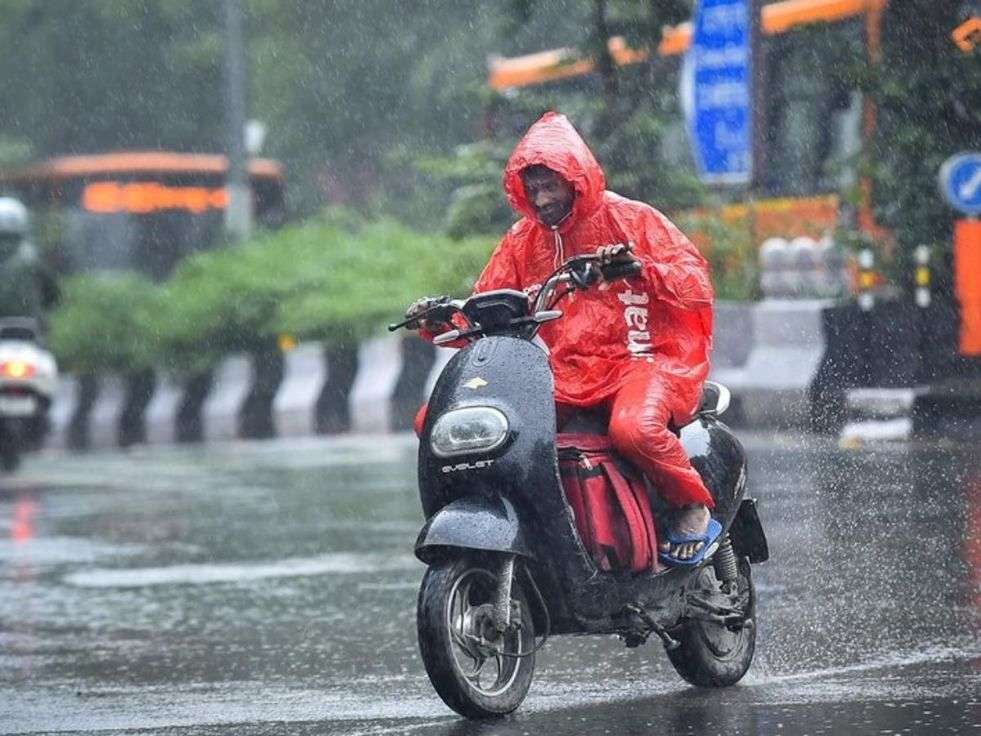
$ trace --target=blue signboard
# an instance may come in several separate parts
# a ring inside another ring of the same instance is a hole
[[[751,35],[752,31],[751,0],[699,0],[694,17],[692,41],[686,62],[691,79],[691,95],[689,120],[690,136],[700,179],[708,183],[746,184],[752,179],[752,142]]]
[[[981,153],[975,152],[965,152],[952,157],[945,162],[940,171],[940,187],[942,195],[952,207],[969,216],[976,216],[981,214]]]

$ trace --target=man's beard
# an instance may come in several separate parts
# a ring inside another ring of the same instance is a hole
[[[558,225],[568,217],[571,213],[571,207],[567,208],[561,206],[557,206],[537,211],[538,217],[543,224],[549,227],[553,227]]]

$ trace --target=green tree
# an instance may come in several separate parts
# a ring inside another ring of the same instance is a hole
[[[881,61],[875,68],[872,92],[878,108],[876,135],[868,157],[874,175],[874,203],[879,222],[894,233],[897,241],[900,273],[911,274],[912,252],[918,244],[949,243],[955,214],[938,193],[937,176],[944,159],[962,150],[981,150],[981,52],[976,48],[971,54],[962,53],[953,43],[949,33],[964,19],[960,12],[964,4],[958,0],[909,0],[901,3],[890,3],[884,16]]]
[[[651,53],[645,62],[618,68],[609,57],[609,39],[622,35],[633,48],[657,49],[665,28],[689,17],[691,3],[686,0],[666,2],[639,2],[627,0],[594,0],[563,4],[550,0],[517,0],[509,5],[512,26],[534,25],[540,18],[555,18],[572,15],[583,20],[570,57],[591,57],[597,61],[595,77],[557,86],[521,90],[487,100],[488,116],[495,122],[491,137],[477,146],[460,147],[452,156],[420,158],[416,166],[440,187],[448,183],[454,186],[446,225],[449,232],[457,236],[467,232],[500,232],[514,219],[500,192],[501,171],[508,152],[524,131],[545,109],[564,111],[584,135],[604,167],[610,188],[667,210],[689,207],[701,201],[704,192],[694,173],[684,135],[677,95],[677,61]],[[545,43],[556,47],[556,38]]]
[[[220,4],[203,0],[159,0],[155,2],[120,2],[97,0],[79,3],[68,0],[12,0],[3,4],[3,21],[0,26],[0,93],[6,113],[0,126],[2,136],[29,143],[38,155],[93,152],[126,148],[171,148],[194,151],[217,151],[223,142],[220,91]]]

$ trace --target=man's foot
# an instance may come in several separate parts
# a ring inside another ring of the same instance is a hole
[[[697,504],[685,507],[678,511],[671,528],[671,536],[703,537],[707,532],[711,515],[709,510],[705,505]],[[704,541],[688,542],[673,544],[668,541],[664,541],[659,544],[659,551],[679,560],[688,560],[695,556],[704,546]]]

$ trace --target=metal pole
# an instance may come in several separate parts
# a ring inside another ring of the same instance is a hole
[[[243,21],[240,0],[224,0],[225,30],[225,97],[228,170],[226,185],[228,194],[225,215],[225,227],[228,238],[233,242],[248,238],[252,225],[252,194],[248,174],[244,138],[245,114],[245,80],[246,76],[245,50],[243,36]]]

